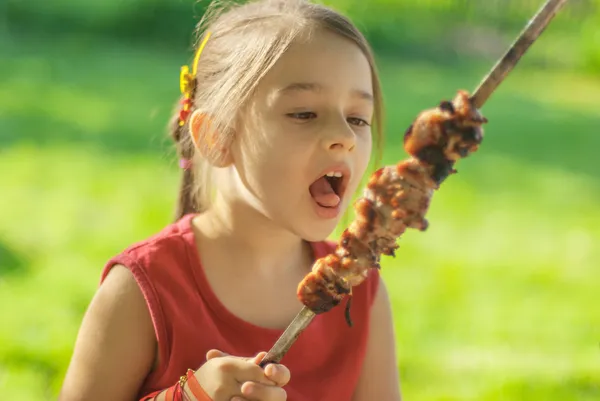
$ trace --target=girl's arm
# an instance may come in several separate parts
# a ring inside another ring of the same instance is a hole
[[[75,345],[74,352],[58,400],[63,401],[94,401],[98,400],[125,401],[135,400],[142,383],[152,367],[156,353],[156,339],[150,315],[142,294],[131,272],[123,266],[115,265],[98,290],[90,304],[82,322]]]
[[[396,358],[395,339],[391,307],[387,289],[381,277],[377,294],[373,304],[370,321],[370,331],[365,360],[363,364],[362,372],[353,397],[353,401],[369,401],[376,400],[397,401],[401,400],[399,381],[399,375]]]

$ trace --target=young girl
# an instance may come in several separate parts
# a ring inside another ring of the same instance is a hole
[[[325,7],[300,0],[264,0],[220,9],[212,8],[199,28],[201,42],[191,70],[182,69],[183,104],[174,122],[173,135],[182,158],[183,180],[176,221],[151,237],[133,245],[109,261],[103,271],[100,286],[85,315],[59,399],[63,401],[88,400],[166,400],[347,401],[400,400],[392,317],[386,287],[375,270],[354,290],[352,309],[353,328],[346,325],[343,306],[317,316],[281,361],[262,368],[257,364],[302,307],[296,296],[296,288],[315,260],[333,251],[334,244],[325,240],[334,230],[365,174],[372,150],[372,135],[380,139],[382,95],[372,53],[362,34],[346,18]],[[325,175],[338,177],[336,186]]]

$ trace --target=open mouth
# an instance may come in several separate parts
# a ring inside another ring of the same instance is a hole
[[[347,176],[340,172],[329,172],[313,182],[309,188],[310,194],[318,205],[325,208],[337,208],[341,202],[347,183]]]

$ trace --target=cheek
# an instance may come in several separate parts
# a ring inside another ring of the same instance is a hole
[[[253,144],[249,144],[251,151],[247,153],[246,160],[251,163],[252,168],[258,171],[262,174],[277,176],[279,172],[289,170],[301,160],[303,155],[301,155],[297,148],[284,141],[282,141],[278,138],[271,138],[270,140],[264,141],[257,141]]]
[[[281,135],[266,136],[255,135],[254,137],[242,142],[236,152],[236,167],[251,191],[256,195],[267,201],[282,197],[287,193],[294,192],[306,171],[307,156],[301,152],[298,146],[293,146],[292,142],[282,140]]]
[[[261,185],[265,186],[269,192],[280,192],[282,195],[294,193],[306,177],[308,167],[307,162],[308,158],[304,155],[297,151],[293,152],[272,151],[272,153],[266,154],[258,161],[260,167],[258,169],[261,179]]]

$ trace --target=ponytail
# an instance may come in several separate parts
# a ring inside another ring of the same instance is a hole
[[[187,66],[182,66],[180,74],[180,89],[183,96],[180,102],[181,106],[171,122],[171,135],[176,145],[179,158],[179,165],[183,171],[181,179],[178,200],[174,218],[176,222],[186,214],[199,212],[201,208],[200,199],[195,199],[194,192],[193,158],[194,150],[192,143],[189,137],[189,125],[188,118],[193,109],[197,80],[197,68],[200,56],[211,34],[207,32],[203,40],[197,50],[192,65],[192,70]]]
[[[179,166],[182,170],[179,190],[174,219],[176,221],[185,215],[191,213],[196,213],[200,208],[194,198],[194,177],[192,165],[194,150],[191,142],[188,137],[188,124],[180,125],[180,113],[178,110],[171,124],[171,136],[176,145],[179,162]]]

